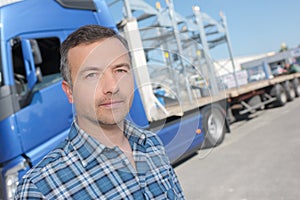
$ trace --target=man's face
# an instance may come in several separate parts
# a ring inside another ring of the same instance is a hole
[[[129,55],[127,50],[119,40],[115,38],[109,38],[90,44],[84,44],[70,49],[68,56],[73,88],[69,88],[69,92],[64,89],[68,97],[70,102],[75,104],[77,117],[79,124],[94,122],[104,125],[113,125],[123,121],[123,120],[128,113],[132,103],[134,88],[134,84]]]

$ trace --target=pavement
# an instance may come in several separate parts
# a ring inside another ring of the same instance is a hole
[[[282,107],[269,109],[261,111],[251,116],[251,119],[231,124],[232,132],[226,135],[224,142],[220,145],[212,149],[199,150],[197,154],[175,167],[175,171],[178,177],[184,192],[186,199],[191,200],[293,200],[300,200],[300,97],[289,103]]]

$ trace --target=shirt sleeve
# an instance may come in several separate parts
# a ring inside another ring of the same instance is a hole
[[[165,148],[163,144],[163,143],[158,136],[154,137],[156,138],[159,144],[158,146],[161,148],[163,155],[164,158],[167,162],[170,168],[170,175],[172,180],[171,181],[173,184],[174,189],[178,195],[176,198],[177,199],[183,200],[185,199],[184,194],[178,179],[176,174],[172,166],[166,153]]]
[[[22,180],[18,186],[16,191],[14,199],[17,200],[25,200],[29,199],[32,200],[37,199],[41,200],[42,199],[46,199],[40,191],[33,182],[28,179],[22,179]]]
[[[179,196],[176,197],[181,200],[182,200],[186,199],[184,197],[183,191],[182,189],[179,181],[173,167],[170,162],[165,150],[164,146],[163,146],[162,142],[161,142],[164,155],[166,158],[168,162],[170,169],[170,175],[172,180],[171,181],[174,185],[173,184],[174,188],[174,189]]]
[[[174,184],[174,188],[177,193],[180,196],[176,197],[181,200],[185,199],[183,191],[179,182],[176,174],[172,166],[171,167],[171,172],[172,180]]]

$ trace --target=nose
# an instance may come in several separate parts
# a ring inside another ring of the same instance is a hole
[[[109,71],[105,71],[100,78],[98,86],[103,94],[114,94],[118,92],[119,90],[118,81],[114,74],[108,70]]]

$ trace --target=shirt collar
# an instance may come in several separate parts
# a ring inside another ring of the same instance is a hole
[[[90,136],[78,126],[78,124],[74,121],[71,127],[71,129],[69,135],[70,142],[72,146],[77,153],[84,167],[90,162],[96,158],[96,156],[101,154],[102,152],[106,147]]]
[[[128,139],[128,140],[136,143],[140,145],[145,145],[147,142],[147,137],[145,133],[145,132],[138,128],[129,121],[127,120],[125,120],[124,123],[124,134]]]
[[[95,159],[98,156],[106,149],[110,149],[109,148],[99,142],[87,133],[81,129],[75,120],[74,121],[71,126],[71,131],[70,129],[69,137],[71,145],[76,152],[77,152],[83,166],[86,167],[88,163]],[[136,144],[142,147],[146,146],[147,140],[146,134],[143,131],[139,129],[130,122],[126,120],[125,119],[124,126],[124,134],[128,139],[130,144],[133,151],[136,151],[136,148],[134,144]]]

